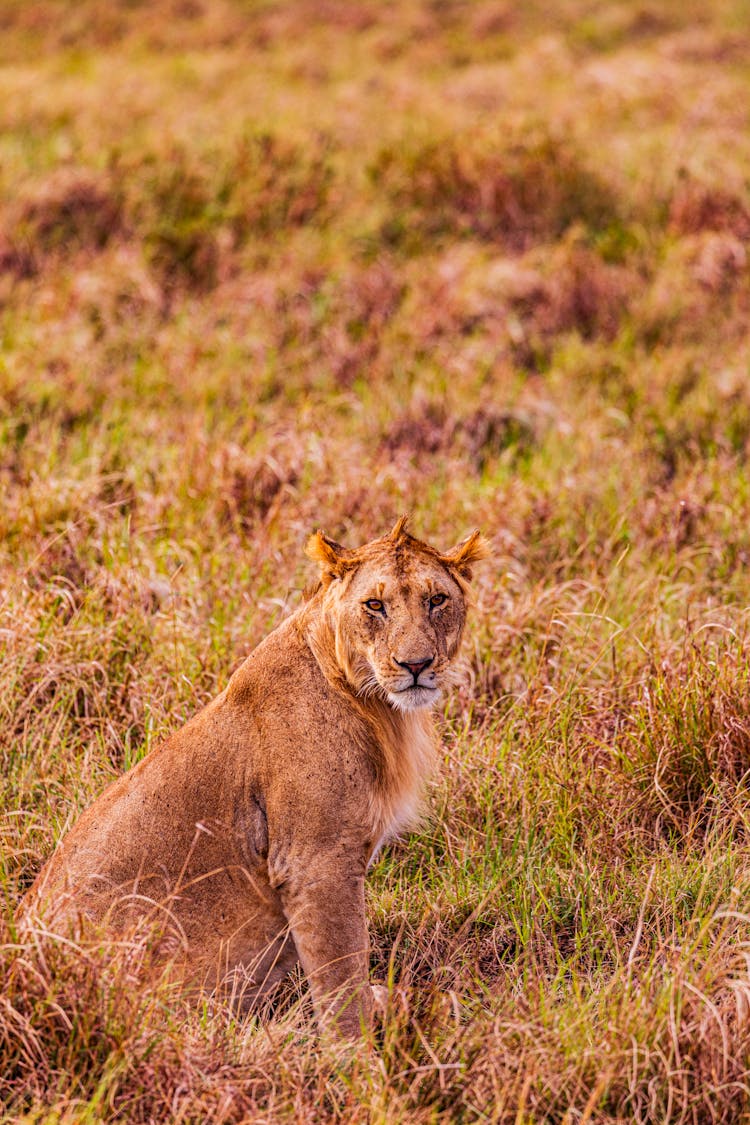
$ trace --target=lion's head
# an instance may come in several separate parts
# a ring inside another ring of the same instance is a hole
[[[432,705],[451,678],[453,660],[458,650],[466,618],[468,587],[472,564],[488,555],[487,545],[477,530],[446,555],[408,534],[404,516],[388,535],[355,549],[346,548],[318,530],[307,543],[307,554],[321,565],[322,606],[334,635],[336,663],[359,695],[378,694],[399,710],[408,711]]]

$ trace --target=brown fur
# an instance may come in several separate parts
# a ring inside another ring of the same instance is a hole
[[[430,705],[448,682],[465,623],[467,585],[473,563],[487,552],[477,532],[446,556],[410,536],[402,519],[389,535],[355,550],[345,549],[319,531],[310,540],[307,553],[321,565],[320,583],[308,601],[256,648],[219,696],[129,772],[109,786],[81,817],[42,871],[23,904],[26,919],[41,913],[57,923],[88,917],[116,932],[135,920],[162,917],[176,944],[175,963],[193,985],[230,991],[250,1005],[299,960],[309,978],[319,1020],[353,1036],[371,1016],[364,886],[366,868],[382,841],[414,821],[422,788],[433,766],[434,744]]]

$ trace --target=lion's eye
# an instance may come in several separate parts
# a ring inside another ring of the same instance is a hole
[[[436,608],[443,605],[448,599],[446,595],[442,593],[438,593],[431,596],[429,600],[429,604],[431,608]]]
[[[370,611],[380,613],[384,612],[384,604],[382,600],[378,599],[368,599],[364,604]]]

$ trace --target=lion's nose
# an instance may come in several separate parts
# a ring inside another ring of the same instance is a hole
[[[398,665],[409,670],[413,676],[416,683],[420,674],[433,663],[434,656],[423,660],[414,662],[408,661],[395,661]]]

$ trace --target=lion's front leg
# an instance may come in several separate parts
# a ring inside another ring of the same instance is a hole
[[[373,1002],[368,980],[369,944],[365,918],[364,875],[334,869],[323,873],[310,871],[304,879],[290,879],[279,887],[282,902],[302,965],[310,984],[317,1017],[322,1028],[353,1039],[371,1024]]]

